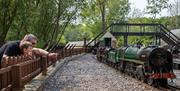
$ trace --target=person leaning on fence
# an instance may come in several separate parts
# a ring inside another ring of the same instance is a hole
[[[29,34],[25,35],[25,36],[22,41],[28,41],[32,43],[33,47],[34,47],[32,51],[33,51],[34,54],[40,56],[46,56],[46,55],[51,59],[57,59],[57,55],[59,54],[55,53],[50,53],[47,51],[39,48],[35,48],[35,44],[36,45],[38,40],[36,36],[32,34]]]
[[[23,55],[27,55],[32,56],[32,54],[33,46],[31,42],[27,41],[23,41],[20,45],[20,49]]]
[[[33,48],[33,53],[34,51],[35,55],[39,55],[41,56],[45,55],[46,57],[46,54],[49,58],[53,59],[57,59],[57,55],[59,54],[55,53],[50,53],[42,49],[38,48],[34,48],[36,44],[38,39],[37,38],[37,37],[32,34],[28,34],[20,41],[12,41],[5,44],[0,48],[0,59],[2,59],[2,57],[12,56],[16,56],[24,54],[23,53],[20,48],[20,45],[23,44],[24,41],[27,41],[31,43]]]
[[[0,59],[1,61],[2,57],[13,56],[17,56],[23,54],[20,48],[20,41],[10,41],[12,42],[8,42],[1,47],[0,50]]]
[[[33,46],[31,45],[33,44],[27,41],[24,41],[24,42],[20,44],[20,47],[21,55],[23,55],[27,57],[29,58],[27,59],[31,59]],[[4,56],[6,58],[7,58],[5,54]]]

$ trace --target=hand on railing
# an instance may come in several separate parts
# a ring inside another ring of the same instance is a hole
[[[49,59],[53,60],[57,60],[58,56],[58,53],[49,53],[48,56]]]
[[[21,56],[24,56],[25,60],[32,60],[34,55],[33,54],[32,52],[28,52],[27,54]]]

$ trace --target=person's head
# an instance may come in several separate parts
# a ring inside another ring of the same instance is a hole
[[[20,45],[20,49],[24,55],[28,55],[28,54],[32,53],[33,46],[31,42],[27,41],[23,41]]]
[[[38,40],[36,36],[32,34],[29,34],[25,35],[25,36],[22,41],[28,41],[32,43],[33,47],[37,44],[37,40]]]

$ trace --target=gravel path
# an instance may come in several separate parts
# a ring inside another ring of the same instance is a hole
[[[45,83],[43,87],[43,91],[159,91],[152,87],[144,84],[130,77],[126,77],[122,74],[116,70],[104,64],[97,61],[95,56],[90,54],[88,54],[71,61],[70,61],[60,69]]]

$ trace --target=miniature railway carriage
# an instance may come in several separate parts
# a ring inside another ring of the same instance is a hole
[[[112,44],[107,44],[108,46],[102,46],[98,48],[97,54],[97,58],[99,61],[104,62],[116,68],[121,71],[133,76],[134,77],[145,82],[146,82],[151,85],[167,85],[167,79],[170,78],[174,78],[175,76],[173,72],[173,67],[172,54],[168,51],[162,48],[160,48],[157,46],[150,46],[142,48],[142,47],[140,48],[132,46],[126,47],[116,48],[112,48],[110,45]],[[105,41],[100,41],[102,42],[106,45],[106,43],[112,43],[106,41],[111,41],[111,39],[109,39]]]

